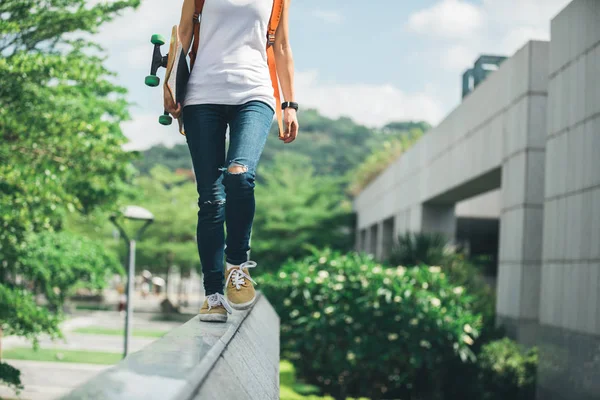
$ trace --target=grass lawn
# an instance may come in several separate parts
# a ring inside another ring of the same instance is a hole
[[[124,336],[124,330],[119,328],[112,328],[96,327],[90,326],[92,327],[84,327],[78,328],[72,331],[73,333],[90,334],[109,335],[120,336]],[[144,330],[132,329],[132,336],[136,337],[159,338],[165,335],[168,331],[150,330]]]
[[[112,353],[91,351],[77,350],[45,349],[38,349],[37,351],[32,348],[26,347],[15,347],[3,351],[3,359],[39,361],[64,362],[111,365],[117,363],[122,359],[122,355],[118,353]]]

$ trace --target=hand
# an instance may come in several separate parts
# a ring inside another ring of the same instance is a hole
[[[283,136],[278,137],[285,143],[289,143],[293,142],[296,138],[298,134],[299,126],[297,118],[297,113],[295,109],[289,107],[283,110],[284,116],[283,114],[284,129]]]
[[[175,119],[178,119],[181,115],[181,106],[178,102],[176,106],[175,103],[172,97],[168,92],[167,90],[164,90],[164,107],[165,111],[169,112]]]

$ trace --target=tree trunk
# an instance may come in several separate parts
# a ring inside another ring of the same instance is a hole
[[[167,268],[165,284],[165,295],[167,300],[169,300],[169,293],[170,295],[169,288],[169,281],[172,267],[170,263],[169,266]]]
[[[181,272],[179,277],[178,292],[178,296],[177,294],[178,301],[178,305],[180,305],[184,302],[182,301],[183,293],[183,285],[184,281],[183,280]]]

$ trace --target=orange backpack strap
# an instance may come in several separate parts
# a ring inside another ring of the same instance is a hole
[[[190,71],[193,67],[195,62],[198,49],[199,45],[200,21],[205,1],[206,0],[195,0],[195,8],[194,17],[193,40],[190,53],[189,52],[190,62]]]
[[[283,137],[283,119],[281,107],[281,100],[279,86],[275,60],[275,55],[273,47],[275,40],[275,35],[280,22],[284,3],[282,2],[285,0],[274,0],[273,8],[268,27],[267,36],[267,59],[272,83],[274,91],[274,95],[276,104],[276,112],[279,129],[279,136]]]

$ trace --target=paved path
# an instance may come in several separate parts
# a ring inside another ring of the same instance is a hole
[[[22,371],[22,381],[26,389],[21,393],[21,400],[55,400],[69,392],[74,388],[82,384],[110,366],[102,365],[12,360],[4,360]],[[123,336],[82,334],[72,332],[77,328],[89,326],[115,329],[123,327],[125,317],[116,312],[109,312],[87,311],[78,313],[63,323],[62,328],[65,336],[64,340],[52,341],[45,336],[40,339],[41,348],[69,349],[86,350],[121,353],[123,349]],[[133,330],[139,329],[168,332],[175,327],[180,326],[181,322],[154,321],[155,314],[140,314],[134,315],[133,324]],[[138,351],[158,339],[133,336],[129,347],[132,352]],[[8,349],[12,347],[30,347],[31,343],[21,338],[10,337],[3,340],[3,349]],[[0,398],[16,398],[13,392],[7,388],[0,386]]]
[[[82,384],[110,366],[70,363],[48,362],[9,360],[10,364],[22,371],[22,380],[25,385],[25,389],[21,394],[20,398],[24,400],[54,400],[66,394],[76,387]],[[0,386],[0,398],[4,397],[9,398],[16,398],[13,392],[5,388]]]

